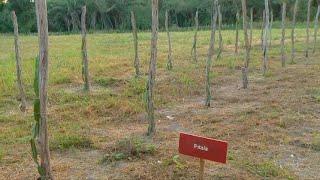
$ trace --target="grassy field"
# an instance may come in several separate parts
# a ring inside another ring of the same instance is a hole
[[[50,146],[53,172],[56,179],[197,179],[199,160],[179,155],[177,150],[179,132],[182,131],[229,141],[230,146],[227,166],[208,162],[205,171],[207,179],[317,179],[320,175],[320,65],[319,56],[320,44],[318,44],[316,53],[311,55],[310,64],[306,67],[304,58],[305,36],[305,29],[297,29],[297,56],[295,64],[288,64],[287,68],[281,68],[279,42],[281,34],[279,28],[272,31],[273,45],[270,52],[270,70],[265,77],[261,74],[262,52],[260,46],[260,30],[254,30],[254,44],[250,69],[249,90],[241,90],[241,73],[239,69],[243,63],[243,34],[241,30],[241,50],[238,56],[234,54],[235,32],[231,30],[223,31],[224,43],[224,51],[220,60],[215,60],[213,70],[213,95],[212,108],[205,108],[203,104],[205,92],[204,85],[205,63],[210,35],[209,31],[199,31],[199,64],[194,63],[191,59],[191,48],[194,32],[176,32],[172,33],[173,43],[174,69],[170,72],[166,70],[167,46],[166,33],[160,33],[156,91],[155,95],[157,124],[157,134],[152,140],[144,137],[147,127],[147,122],[144,111],[144,93],[150,53],[150,33],[139,33],[139,50],[144,76],[139,79],[134,77],[132,36],[130,33],[112,34],[97,33],[88,35],[88,47],[92,91],[89,95],[82,92],[81,62],[81,35],[50,35],[49,116]],[[0,179],[35,179],[37,175],[36,168],[32,160],[29,144],[33,114],[32,103],[34,96],[32,86],[34,75],[34,60],[38,52],[36,36],[21,36],[23,67],[23,77],[27,92],[28,106],[28,113],[21,113],[17,96],[18,92],[15,82],[15,65],[12,35],[0,35]],[[290,42],[288,29],[287,54],[290,58]]]

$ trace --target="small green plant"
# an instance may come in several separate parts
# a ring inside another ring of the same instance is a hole
[[[114,78],[103,78],[99,77],[99,78],[94,79],[94,81],[97,85],[98,84],[103,87],[109,87],[118,83],[120,81]]]
[[[318,88],[316,91],[315,89],[312,93],[312,97],[319,103],[320,103],[320,91]]]
[[[93,146],[93,142],[88,138],[83,136],[75,135],[59,135],[55,137],[54,138],[50,145],[50,149],[55,150],[64,150],[72,148],[80,149],[83,148],[92,148]]]
[[[176,168],[181,170],[186,168],[185,162],[184,162],[181,160],[179,155],[176,155],[171,158],[169,158],[163,161],[163,165],[165,166],[169,166],[174,165]]]
[[[254,174],[258,175],[265,178],[269,178],[282,177],[288,179],[293,179],[290,175],[290,174],[287,170],[276,165],[274,162],[270,161],[263,161],[265,162],[255,164],[248,162],[245,165],[250,172]]]
[[[319,133],[315,133],[313,136],[312,145],[312,149],[317,150],[315,151],[320,151],[320,134]]]
[[[151,155],[155,154],[156,150],[156,148],[154,144],[150,143],[147,142],[147,140],[139,137],[133,137],[129,138],[126,138],[116,143],[112,151],[106,155],[105,155],[101,161],[101,163],[106,163],[129,159],[127,160],[130,160],[134,158],[141,158],[145,155]]]

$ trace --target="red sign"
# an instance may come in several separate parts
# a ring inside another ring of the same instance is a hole
[[[228,143],[226,142],[208,138],[193,135],[182,133],[180,133],[179,146],[179,152],[182,154],[212,161],[222,163],[226,163],[227,155],[227,151]]]

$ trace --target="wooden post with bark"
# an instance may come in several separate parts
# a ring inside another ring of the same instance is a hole
[[[208,51],[208,55],[206,65],[206,95],[205,106],[210,107],[211,105],[211,98],[212,100],[211,91],[211,73],[212,61],[214,53],[214,46],[216,29],[218,9],[218,0],[214,0],[213,5],[212,3],[211,25],[211,34],[210,43]]]
[[[222,54],[223,48],[223,44],[222,29],[222,18],[221,7],[219,3],[218,8],[218,25],[219,41],[219,45],[217,59],[220,59]]]
[[[194,61],[197,62],[198,62],[197,45],[197,41],[199,26],[199,21],[198,16],[199,18],[198,10],[196,11],[195,20],[195,31],[193,44],[192,48],[191,53],[192,56]]]
[[[155,133],[155,127],[154,106],[154,95],[153,97],[154,92],[154,88],[156,72],[157,53],[158,35],[158,0],[152,0],[152,29],[151,50],[151,55],[149,67],[149,72],[147,85],[146,90],[146,106],[148,117],[149,125],[147,135],[152,137]]]
[[[138,38],[137,31],[136,20],[135,15],[133,11],[131,11],[131,21],[132,29],[134,44],[134,50],[135,54],[134,63],[135,73],[136,77],[140,76],[140,63],[138,51]]]
[[[237,11],[236,16],[236,39],[235,46],[235,50],[236,56],[238,54],[239,42],[239,30],[240,16],[239,11]]]
[[[286,63],[286,59],[285,46],[285,41],[286,25],[286,8],[287,4],[286,0],[282,0],[282,22],[281,26],[282,30],[281,47],[281,59],[282,67],[285,67]]]
[[[245,43],[245,47],[246,51],[245,58],[244,66],[242,68],[243,89],[247,89],[248,85],[248,71],[250,59],[250,47],[248,35],[248,28],[247,5],[247,0],[242,0],[243,23],[244,37]]]
[[[268,35],[270,35],[270,28],[269,30],[270,26],[269,21],[270,20],[269,13],[270,13],[269,8],[269,0],[265,0],[265,4],[266,20],[264,32],[263,45],[263,65],[262,70],[263,68],[263,74],[265,75],[268,70],[268,43],[269,45],[268,38],[269,38]]]
[[[169,14],[168,10],[166,10],[165,17],[165,26],[167,34],[168,40],[168,55],[167,68],[168,70],[172,70],[173,66],[172,51],[171,36],[169,29]]]
[[[250,11],[250,47],[252,50],[253,44],[252,46],[253,38],[253,8],[251,8]]]
[[[307,35],[306,39],[306,43],[305,48],[306,46],[305,53],[305,57],[307,58],[306,60],[308,65],[309,61],[309,45],[310,41],[309,43],[310,39],[310,22],[311,6],[313,1],[312,0],[308,0],[307,11],[307,22],[306,35]]]
[[[49,179],[53,179],[50,162],[50,155],[48,138],[47,117],[47,104],[48,99],[47,95],[48,85],[48,63],[49,65],[48,58],[48,30],[47,9],[47,5],[46,0],[36,0],[35,2],[37,18],[37,22],[39,42],[39,89],[40,111],[40,120],[39,139],[39,143],[40,165],[43,172],[43,176],[45,176],[40,178]]]
[[[293,15],[292,24],[291,39],[292,48],[291,49],[291,64],[295,63],[294,62],[295,56],[295,50],[296,52],[295,45],[295,39],[296,33],[295,35],[296,19],[297,12],[298,10],[299,0],[296,0],[294,6]]]
[[[18,87],[19,91],[19,98],[21,102],[20,106],[20,110],[23,112],[27,111],[26,110],[26,107],[27,105],[25,92],[22,77],[22,69],[21,60],[20,49],[19,32],[17,18],[15,12],[16,11],[12,11],[12,18],[14,30],[14,38],[15,50],[16,64],[17,82]]]
[[[86,26],[86,6],[83,6],[82,8],[81,21],[81,25],[82,43],[82,48],[81,46],[82,52],[82,75],[84,82],[84,91],[88,92],[89,91],[90,91],[89,73],[88,55],[87,50],[87,40],[86,35],[87,37]]]
[[[316,49],[317,40],[318,28],[319,19],[320,11],[320,0],[317,0],[317,4],[318,4],[316,16],[314,22],[314,40],[313,53],[315,53]]]

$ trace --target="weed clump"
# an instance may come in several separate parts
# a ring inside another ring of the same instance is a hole
[[[92,148],[93,146],[93,142],[88,138],[84,136],[70,135],[57,135],[53,140],[50,145],[50,149],[53,150],[65,150],[73,148],[80,149],[88,148]]]
[[[147,140],[139,137],[132,137],[130,138],[126,138],[117,142],[114,147],[109,153],[105,155],[101,161],[102,164],[119,161],[124,160],[131,160],[137,158],[139,159],[147,155],[154,155],[156,151],[156,148],[154,144],[147,142]]]

